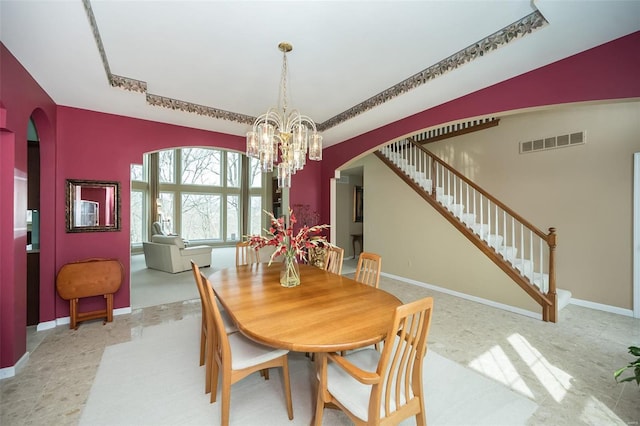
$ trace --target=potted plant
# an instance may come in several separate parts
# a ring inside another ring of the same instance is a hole
[[[614,372],[614,377],[619,383],[624,382],[631,381],[635,381],[640,387],[640,347],[634,346],[629,346],[629,353],[634,356],[639,357],[634,361],[630,362],[626,367],[621,368]],[[633,373],[631,376],[626,377],[622,379],[619,378],[623,372],[628,369],[632,369]]]

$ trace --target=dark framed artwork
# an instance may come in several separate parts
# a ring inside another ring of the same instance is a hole
[[[354,186],[354,198],[353,202],[354,210],[354,222],[363,222],[363,186]]]

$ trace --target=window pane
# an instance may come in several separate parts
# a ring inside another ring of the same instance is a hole
[[[262,196],[251,196],[250,199],[249,220],[248,229],[250,235],[260,235],[262,232],[262,220],[263,216],[262,205]]]
[[[239,207],[240,197],[237,195],[227,195],[227,211],[226,234],[226,241],[239,241],[240,217],[240,205]]]
[[[161,224],[162,230],[165,234],[175,234],[174,226],[175,218],[175,210],[174,206],[175,194],[172,192],[160,192],[159,197],[158,212],[158,216]]]
[[[221,151],[217,150],[197,148],[184,148],[182,151],[182,173],[181,180],[183,184],[205,185],[216,186],[221,186]]]
[[[134,181],[145,181],[144,175],[143,172],[143,166],[141,165],[135,164],[131,164],[131,180]]]
[[[172,150],[159,151],[159,181],[163,183],[175,183],[175,152],[176,151]]]
[[[240,187],[240,168],[241,170],[240,154],[232,152],[227,152],[227,187],[238,188]]]
[[[131,198],[130,200],[131,206],[130,243],[142,243],[146,235],[145,228],[145,223],[144,192],[142,191],[135,191],[131,190]]]
[[[182,193],[182,229],[181,236],[186,239],[192,240],[205,239],[221,239],[221,194],[206,194]]]
[[[259,160],[254,158],[250,158],[250,169],[249,180],[250,188],[262,188],[262,173],[260,165]]]

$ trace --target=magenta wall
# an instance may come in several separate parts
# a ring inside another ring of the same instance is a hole
[[[56,106],[52,100],[24,69],[5,47],[0,42],[0,103],[1,107],[0,136],[0,361],[0,368],[13,366],[26,351],[26,202],[27,188],[25,179],[27,175],[27,126],[31,115],[39,132],[41,154],[49,156],[50,163],[41,165],[41,189],[43,193],[41,200],[41,246],[43,250],[40,257],[41,267],[41,280],[52,282],[48,274],[52,269],[54,256],[53,243],[55,236],[53,230],[53,184],[55,137]],[[47,291],[52,292],[50,285]]]
[[[321,215],[323,221],[327,221],[330,213],[329,184],[336,170],[360,154],[392,141],[396,137],[452,121],[526,108],[576,102],[640,97],[640,50],[640,31],[549,65],[470,94],[366,133],[326,149],[321,172]]]

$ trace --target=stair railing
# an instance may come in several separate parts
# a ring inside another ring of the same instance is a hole
[[[380,149],[376,154],[438,210],[530,295],[542,308],[543,320],[557,322],[557,301],[555,271],[555,258],[556,236],[555,228],[550,228],[547,235],[514,211],[427,150],[420,144],[409,138],[394,142]]]

